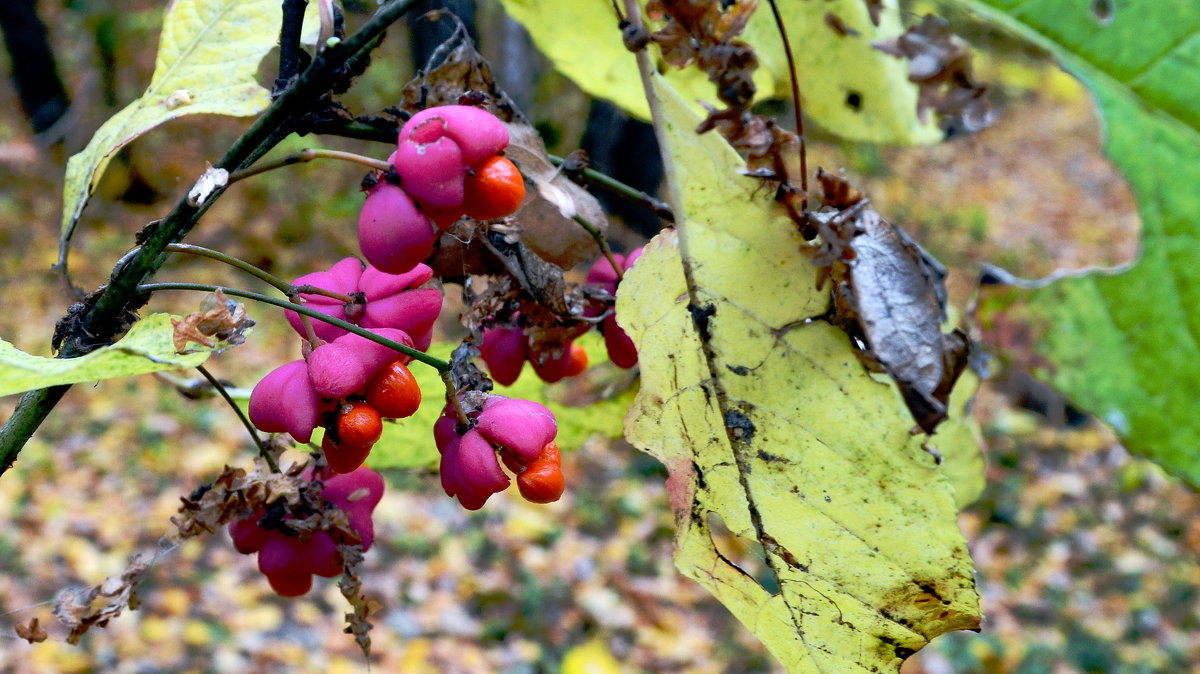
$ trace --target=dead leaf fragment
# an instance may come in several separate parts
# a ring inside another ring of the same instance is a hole
[[[105,627],[111,619],[117,618],[126,608],[135,609],[140,605],[135,591],[153,565],[154,557],[143,553],[136,553],[130,558],[126,570],[117,576],[112,576],[98,584],[82,588],[67,588],[60,593],[52,610],[59,622],[70,629],[67,643],[74,644],[93,626]]]
[[[25,640],[31,644],[43,642],[48,638],[48,633],[39,625],[39,618],[33,617],[25,624],[18,623],[15,628],[16,633],[18,637]]]
[[[213,294],[206,297],[201,303],[201,310],[187,315],[181,320],[172,318],[174,347],[178,353],[184,353],[188,342],[195,342],[210,348],[215,344],[208,337],[214,337],[229,348],[245,342],[245,333],[256,324],[247,314],[244,304],[229,300],[219,287]]]
[[[885,372],[896,381],[918,425],[929,434],[946,418],[949,393],[966,364],[971,342],[961,330],[944,335],[940,328],[945,319],[945,268],[904,233],[902,229],[884,220],[865,198],[844,179],[821,171],[817,176],[825,192],[825,209],[811,214],[823,243],[813,262],[825,268],[834,282],[834,308],[831,321],[843,329],[859,346],[865,363],[873,369]]]
[[[939,124],[948,137],[960,133],[972,133],[990,126],[995,120],[995,114],[987,100],[987,85],[976,82],[972,72],[971,55],[967,44],[951,32],[948,20],[927,14],[920,23],[910,27],[894,41],[873,43],[874,47],[885,53],[909,60],[909,81],[919,85],[918,104],[918,117],[924,122],[932,109],[939,117]]]

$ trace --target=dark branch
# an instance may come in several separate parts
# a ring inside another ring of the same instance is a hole
[[[271,95],[278,96],[289,87],[294,79],[299,75],[301,54],[302,50],[300,42],[304,15],[308,0],[283,0],[282,7],[282,24],[280,34],[279,72]]]

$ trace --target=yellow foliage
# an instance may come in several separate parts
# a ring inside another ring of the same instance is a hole
[[[816,270],[801,252],[804,243],[791,223],[751,181],[737,173],[743,162],[718,135],[695,136],[696,115],[656,76],[651,91],[656,127],[664,151],[679,234],[663,233],[647,246],[618,301],[618,317],[641,353],[642,389],[626,422],[629,439],[668,466],[668,492],[676,517],[676,565],[720,599],[793,672],[894,672],[905,658],[945,631],[978,628],[979,610],[969,555],[956,523],[955,490],[919,437],[909,433],[914,424],[890,383],[874,381],[859,362],[845,334],[819,318],[827,309],[829,293],[816,290]],[[709,532],[709,513],[717,515],[733,533],[762,545],[770,576],[761,583],[718,552]]]
[[[619,663],[601,638],[595,638],[589,641],[571,648],[565,653],[562,663],[562,674],[619,674],[623,671]]]

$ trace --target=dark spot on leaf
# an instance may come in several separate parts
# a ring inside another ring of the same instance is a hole
[[[766,462],[788,462],[788,459],[778,455],[760,449],[757,453],[758,458]]]
[[[744,376],[748,375],[752,371],[748,367],[740,365],[736,366],[726,366],[731,372],[735,374],[740,376]]]
[[[711,304],[701,307],[689,303],[688,308],[692,318],[693,323],[700,335],[702,343],[711,341],[711,335],[709,327],[709,320],[716,312],[716,307]]]
[[[941,596],[934,585],[930,583],[919,583],[918,586],[921,590],[935,598],[935,599],[944,603],[948,603]]]
[[[1115,0],[1093,0],[1091,4],[1091,11],[1098,22],[1102,25],[1107,25],[1111,23],[1114,17],[1115,9]]]
[[[832,12],[827,12],[824,18],[824,23],[840,37],[854,36],[858,36],[860,33],[852,28],[848,27],[840,17]]]
[[[861,111],[862,107],[862,94],[852,91],[848,93],[846,100],[846,105],[856,112]]]
[[[750,444],[756,429],[754,425],[748,417],[740,411],[734,410],[729,410],[725,416],[725,424],[727,429],[730,433],[733,440],[746,444]]]
[[[903,660],[908,658],[915,654],[915,650],[907,647],[901,646],[896,646],[894,650],[896,656]]]

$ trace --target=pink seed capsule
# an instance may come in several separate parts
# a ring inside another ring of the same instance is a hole
[[[428,257],[437,239],[438,233],[431,223],[418,209],[410,197],[399,186],[382,181],[371,189],[360,213],[358,225],[359,242],[364,256],[375,268],[390,274],[402,274],[411,270]]]
[[[461,204],[464,196],[466,169],[461,152],[457,144],[450,137],[441,137],[429,143],[421,144],[411,140],[400,143],[398,149],[388,160],[394,165],[401,179],[401,185],[410,196],[424,204],[435,207],[451,207]]]
[[[249,404],[249,416],[255,427],[264,432],[289,432],[298,442],[308,442],[318,422],[320,397],[309,382],[308,370],[305,361],[297,360],[277,368],[260,380],[251,393]]]
[[[508,129],[500,120],[486,110],[472,106],[450,105],[426,109],[415,114],[404,126],[399,135],[400,143],[410,140],[420,143],[428,143],[444,136],[451,138],[460,149],[463,162],[468,166],[476,166],[505,148],[509,142]]]
[[[553,413],[541,404],[528,400],[498,396],[490,396],[477,420],[475,430],[492,444],[509,448],[527,460],[535,459],[545,445],[554,440],[557,433],[557,424]]]
[[[495,328],[485,331],[483,342],[480,348],[481,356],[486,364],[493,380],[500,385],[509,386],[517,380],[523,368],[526,355],[526,340],[521,328]]]

